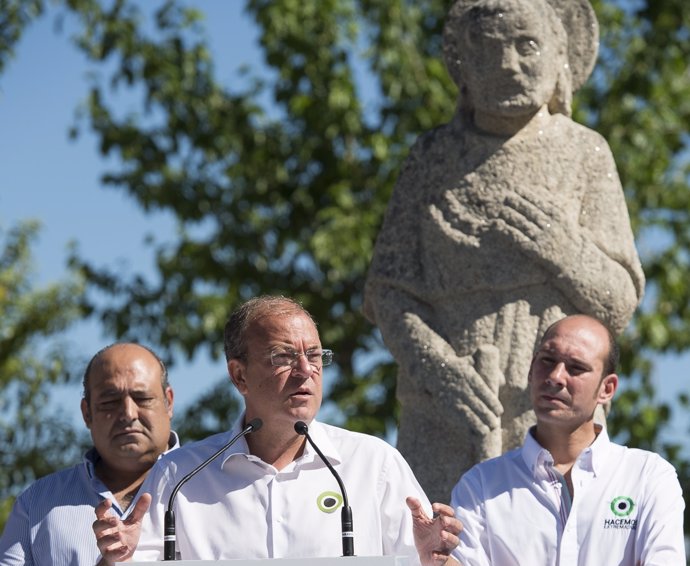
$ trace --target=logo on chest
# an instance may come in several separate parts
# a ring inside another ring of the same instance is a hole
[[[610,503],[609,508],[613,517],[604,519],[604,529],[612,529],[635,530],[637,526],[637,518],[632,515],[635,510],[636,505],[632,498],[625,496],[616,496]]]
[[[343,499],[341,495],[335,492],[327,491],[322,493],[318,496],[316,501],[318,509],[323,512],[328,514],[332,513],[341,507],[343,502]]]

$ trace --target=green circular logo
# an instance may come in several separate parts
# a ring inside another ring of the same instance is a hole
[[[317,505],[320,510],[325,513],[332,513],[338,509],[342,505],[343,501],[342,496],[334,492],[328,491],[321,494],[317,497]]]
[[[633,512],[635,505],[633,501],[630,497],[624,496],[620,496],[613,499],[610,506],[611,510],[616,516],[621,517],[625,517],[629,515]]]

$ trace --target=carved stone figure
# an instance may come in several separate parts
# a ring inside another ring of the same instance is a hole
[[[526,388],[530,361],[537,339],[551,323],[567,314],[584,313],[601,318],[618,333],[626,327],[643,294],[644,277],[634,244],[622,188],[609,147],[600,135],[570,119],[572,93],[586,80],[594,64],[598,43],[597,21],[587,0],[458,0],[449,13],[444,30],[444,57],[450,73],[459,88],[458,108],[452,121],[421,136],[412,148],[395,187],[376,246],[365,289],[365,314],[378,326],[399,367],[397,393],[401,408],[398,444],[432,501],[448,500],[451,487],[469,466],[519,445],[533,420]]]

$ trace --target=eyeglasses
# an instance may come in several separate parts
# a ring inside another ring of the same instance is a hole
[[[311,367],[318,368],[330,365],[333,359],[333,351],[329,349],[315,349],[304,352],[299,352],[292,350],[279,350],[271,352],[270,357],[272,366],[279,367],[295,367],[298,363],[299,357],[304,355]]]

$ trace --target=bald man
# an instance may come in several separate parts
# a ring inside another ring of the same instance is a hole
[[[595,318],[576,314],[560,320],[547,329],[534,354],[528,376],[531,403],[538,422],[527,434],[522,447],[476,466],[467,472],[453,490],[451,504],[464,526],[460,544],[453,555],[466,566],[512,565],[524,564],[586,566],[684,565],[683,496],[674,467],[655,453],[621,446],[610,441],[605,429],[594,423],[594,409],[611,401],[618,386],[616,371],[618,348],[611,330]]]
[[[56,566],[96,564],[101,557],[91,529],[94,518],[94,508],[105,499],[111,501],[113,511],[122,517],[127,515],[131,503],[148,472],[161,454],[179,446],[177,436],[170,427],[173,410],[173,391],[169,385],[166,367],[160,358],[150,349],[134,343],[117,343],[100,350],[90,361],[84,373],[81,410],[84,421],[91,434],[93,446],[85,455],[82,463],[39,479],[26,489],[16,501],[0,541],[0,566],[29,565],[52,565]]]

